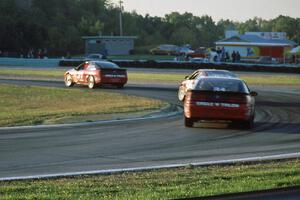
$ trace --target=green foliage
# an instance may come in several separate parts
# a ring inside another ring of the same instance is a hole
[[[4,51],[20,53],[26,52],[30,49],[47,48],[52,55],[61,55],[70,52],[74,54],[82,54],[84,46],[81,36],[104,35],[119,35],[119,8],[109,0],[32,0],[32,5],[30,9],[24,9],[16,5],[15,1],[9,0],[0,0],[0,26],[1,30],[0,35],[1,50]],[[123,12],[123,27],[124,35],[134,35],[138,36],[136,43],[137,46],[153,46],[165,43],[181,45],[188,43],[195,47],[204,46],[209,47],[214,46],[214,42],[224,37],[224,30],[236,28],[241,33],[249,31],[286,31],[289,38],[299,43],[300,41],[300,18],[293,18],[286,16],[280,16],[272,20],[265,20],[256,17],[245,22],[235,22],[228,20],[221,20],[217,23],[209,16],[195,16],[188,12],[181,14],[177,12],[173,12],[162,17],[153,17],[149,15],[142,16],[134,12]]]
[[[140,173],[126,173],[109,175],[89,176],[43,180],[11,181],[7,182],[0,182],[0,200],[8,200],[25,199],[29,200],[42,199],[82,199],[86,200],[101,199],[119,199],[117,200],[137,199],[141,200],[146,199],[173,199],[212,196],[223,194],[254,191],[289,187],[300,185],[300,164],[298,160],[283,162],[276,162],[260,164],[224,166],[196,167],[189,167],[177,169],[159,170]]]
[[[123,115],[125,116],[139,112],[149,112],[160,109],[162,107],[166,106],[166,103],[158,100],[106,92],[105,91],[99,92],[87,90],[67,89],[27,86],[6,85],[2,84],[0,87],[0,126],[33,125],[42,124],[63,123],[71,121],[73,122],[92,121],[108,117],[108,118],[116,118],[113,114],[119,117]]]

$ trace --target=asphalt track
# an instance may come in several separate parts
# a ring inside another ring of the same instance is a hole
[[[196,128],[184,128],[182,115],[164,118],[125,122],[118,122],[107,124],[103,124],[61,127],[23,128],[0,129],[0,178],[58,174],[99,170],[119,169],[203,162],[213,162],[221,160],[226,160],[250,158],[296,153],[300,153],[300,91],[296,89],[268,88],[255,88],[258,92],[255,128],[251,130],[243,130],[238,127],[229,127],[225,124],[198,124]],[[180,105],[176,97],[176,89],[146,86],[137,86],[129,85],[124,90],[106,89],[97,89],[93,92],[109,91],[118,92],[162,99],[174,104]],[[33,85],[63,87],[63,82],[1,80],[0,83],[11,83],[25,85]]]

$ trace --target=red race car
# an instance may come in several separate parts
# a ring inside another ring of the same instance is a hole
[[[87,85],[91,90],[97,86],[104,85],[113,85],[119,88],[123,88],[125,84],[126,84],[128,80],[127,73],[126,69],[122,69],[117,65],[111,62],[105,61],[88,61],[83,63],[77,67],[68,71],[64,75],[64,81],[66,86],[69,87],[73,86],[75,84]]]
[[[251,92],[245,82],[239,79],[235,78],[222,78],[202,77],[194,88],[188,90],[184,102],[184,109],[185,127],[192,127],[195,122],[202,120],[224,120],[233,122],[237,122],[245,128],[252,128],[254,120],[255,114],[255,101],[254,97],[257,96],[257,93],[253,91]]]

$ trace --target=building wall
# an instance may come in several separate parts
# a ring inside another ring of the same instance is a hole
[[[257,58],[261,56],[270,56],[274,58],[284,58],[285,47],[275,47],[277,46],[271,47],[267,47],[249,46],[224,46],[226,52],[227,52],[231,55],[233,51],[237,52],[238,51],[243,58]],[[222,46],[218,46],[217,48],[222,49]]]
[[[103,43],[99,40],[86,40],[85,45],[85,53],[86,55],[93,54],[104,54],[105,50],[105,44]]]
[[[131,49],[132,50],[134,48],[134,44],[133,40],[127,39],[107,39],[102,41],[106,44],[105,45],[106,49],[109,55],[129,55]]]
[[[104,54],[105,51],[108,55],[129,55],[131,49],[132,50],[134,47],[134,41],[133,39],[129,39],[123,38],[125,39],[119,38],[115,38],[117,39],[87,39],[85,43],[85,54],[89,54],[98,53]]]
[[[284,56],[284,47],[260,47],[260,55],[263,56],[270,56],[276,58],[283,58]]]
[[[252,46],[224,46],[225,50],[225,52],[228,52],[230,56],[233,52],[233,51],[238,52],[240,53],[241,57],[246,58],[258,58],[260,55],[260,49],[258,47]],[[224,48],[221,46],[216,47],[220,49]]]

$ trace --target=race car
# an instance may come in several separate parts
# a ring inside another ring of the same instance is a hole
[[[200,78],[195,86],[187,91],[186,96],[184,102],[184,123],[186,127],[193,127],[194,122],[205,120],[223,120],[232,122],[237,123],[245,128],[250,128],[253,126],[255,114],[255,96],[257,96],[256,92],[250,90],[244,81],[237,78],[203,77]]]
[[[64,80],[66,87],[71,87],[75,84],[83,85],[87,85],[91,90],[97,86],[106,85],[113,85],[119,88],[123,88],[126,83],[127,83],[128,79],[127,73],[126,69],[122,69],[117,65],[111,62],[105,61],[86,61],[75,68],[67,71],[64,75]]]
[[[190,75],[185,77],[185,80],[180,84],[178,92],[178,99],[181,101],[183,101],[185,97],[188,90],[198,83],[199,79],[203,77],[222,77],[235,78],[238,76],[233,73],[229,71],[225,70],[204,69],[203,69],[198,69],[200,70],[197,70]]]

